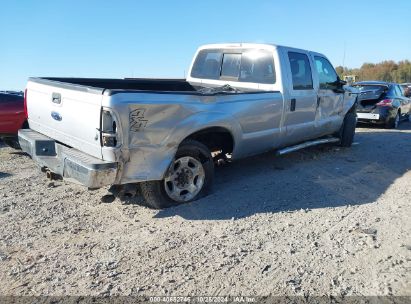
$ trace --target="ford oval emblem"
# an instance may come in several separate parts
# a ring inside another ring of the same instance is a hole
[[[57,112],[53,111],[51,112],[51,116],[54,120],[58,121],[61,121],[62,120],[62,116]]]

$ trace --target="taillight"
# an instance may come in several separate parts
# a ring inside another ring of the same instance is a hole
[[[27,103],[27,89],[26,87],[24,94],[24,114],[26,119],[28,118]]]
[[[392,106],[392,104],[393,100],[391,99],[385,99],[381,101],[376,104],[376,105],[381,106]]]
[[[102,110],[101,125],[101,130],[102,146],[110,147],[114,147],[117,146],[117,125],[115,120],[111,112],[107,110]]]

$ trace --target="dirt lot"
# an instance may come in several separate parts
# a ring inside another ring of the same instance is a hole
[[[406,122],[397,130],[359,128],[353,148],[343,149],[332,146],[316,147],[277,158],[271,153],[233,163],[227,167],[217,168],[216,183],[213,194],[197,202],[161,211],[154,211],[138,205],[121,203],[101,204],[100,199],[105,193],[104,189],[92,192],[74,184],[48,181],[29,158],[4,146],[0,150],[0,295],[249,295],[411,295],[411,123]]]

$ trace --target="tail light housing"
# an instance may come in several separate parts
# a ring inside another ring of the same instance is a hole
[[[24,94],[24,113],[26,120],[28,117],[27,102],[27,89],[26,87]]]
[[[385,99],[381,101],[376,104],[378,106],[392,106],[392,104],[393,100],[391,99]]]
[[[118,139],[117,126],[116,120],[112,112],[108,110],[104,109],[102,109],[101,116],[101,142],[102,146],[107,147],[116,147],[118,143]]]

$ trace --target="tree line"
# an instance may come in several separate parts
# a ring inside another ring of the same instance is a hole
[[[350,68],[339,66],[335,68],[340,77],[342,78],[347,75],[356,75],[357,77],[356,81],[375,80],[400,83],[408,82],[409,84],[411,81],[411,61],[405,60],[397,62],[390,60],[386,61],[383,61],[379,63],[364,63],[360,68],[348,69]]]

